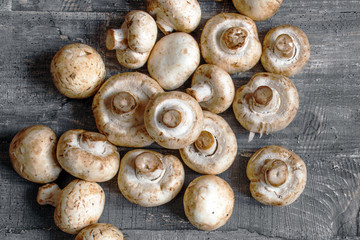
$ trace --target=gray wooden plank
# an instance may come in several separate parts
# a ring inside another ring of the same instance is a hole
[[[10,11],[11,9],[12,4],[12,0],[0,0],[0,11]]]

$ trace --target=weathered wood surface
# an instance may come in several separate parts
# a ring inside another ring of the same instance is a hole
[[[237,137],[239,150],[236,160],[229,170],[219,175],[231,184],[236,196],[234,212],[227,224],[218,230],[211,232],[197,231],[186,219],[182,205],[182,198],[185,188],[191,180],[200,175],[186,168],[186,179],[184,188],[171,203],[155,208],[143,208],[130,203],[119,192],[115,179],[101,184],[107,194],[106,206],[100,222],[108,222],[122,229],[127,239],[311,239],[360,239],[360,106],[360,4],[358,0],[310,0],[284,1],[281,8],[273,18],[257,24],[261,41],[268,30],[280,24],[292,24],[301,28],[307,33],[312,49],[311,59],[303,71],[292,78],[299,92],[300,108],[294,122],[285,130],[246,142],[248,133],[236,122],[231,109],[221,115],[229,122]],[[106,28],[120,25],[126,13],[133,9],[145,9],[144,1],[104,0],[65,0],[61,1],[41,0],[0,0],[0,169],[0,239],[71,239],[75,237],[61,232],[53,223],[52,208],[37,205],[35,199],[38,185],[24,180],[14,172],[9,162],[8,149],[12,137],[24,127],[35,124],[49,125],[59,136],[67,130],[76,128],[97,131],[91,110],[92,99],[72,100],[61,95],[53,85],[49,71],[51,58],[60,47],[73,42],[83,42],[96,48],[106,61],[107,77],[127,70],[118,65],[114,53],[106,50],[104,44]],[[251,198],[245,171],[248,158],[258,149],[269,144],[279,144],[292,150],[303,158],[308,167],[308,181],[305,191],[295,203],[286,207],[271,207],[262,205]],[[203,13],[201,25],[192,35],[198,40],[206,20],[220,12],[235,12],[231,1],[217,2],[213,0],[200,1]],[[236,88],[246,83],[254,73],[264,70],[259,64],[249,72],[233,75]],[[57,182],[63,187],[73,178],[63,172]],[[177,151],[164,150],[154,143],[150,148],[179,156]],[[120,154],[124,155],[129,149],[119,148]],[[146,67],[138,71],[146,73]]]

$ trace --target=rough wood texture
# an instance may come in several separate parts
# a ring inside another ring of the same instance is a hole
[[[360,5],[358,0],[327,1],[323,0],[305,0],[291,1],[285,0],[277,14],[269,20],[257,23],[261,41],[268,30],[280,24],[292,24],[304,30],[309,38],[312,53],[309,63],[300,73],[291,78],[298,89],[300,98],[300,108],[294,122],[285,130],[247,142],[248,133],[236,122],[231,109],[222,114],[236,134],[239,148],[236,160],[229,170],[220,175],[233,187],[236,198],[234,212],[227,224],[214,232],[197,231],[186,219],[182,205],[183,189],[173,201],[163,206],[154,208],[143,208],[130,203],[119,192],[115,179],[101,184],[107,194],[106,206],[100,221],[110,223],[122,229],[127,239],[268,239],[360,239],[359,195],[360,191],[360,107],[360,57]],[[134,9],[145,9],[144,1],[106,0],[65,0],[61,1],[39,0],[0,0],[0,142],[0,191],[0,239],[71,239],[75,237],[61,232],[53,223],[52,207],[37,205],[35,199],[38,185],[22,179],[11,167],[8,155],[8,147],[13,136],[24,127],[35,124],[49,125],[59,136],[67,130],[76,128],[97,131],[91,110],[92,98],[84,100],[71,100],[61,95],[53,85],[49,71],[50,61],[57,50],[64,45],[75,42],[83,42],[96,48],[106,61],[107,77],[127,70],[118,65],[113,51],[106,51],[104,42],[106,29],[121,24],[126,13]],[[302,157],[308,167],[308,181],[305,191],[295,203],[286,207],[271,207],[262,205],[251,198],[245,170],[248,159],[257,149],[270,144],[279,144],[292,150]],[[205,0],[200,2],[203,11],[202,22],[193,35],[198,41],[205,21],[219,12],[236,12],[230,1]],[[254,73],[264,70],[259,64],[249,72],[233,75],[236,88],[246,83]],[[57,182],[63,187],[73,178],[63,172]],[[190,181],[199,175],[186,168],[185,188]],[[150,148],[179,156],[177,151],[164,150],[154,143]],[[124,155],[129,149],[119,148],[120,154]],[[140,72],[148,72],[143,67]]]

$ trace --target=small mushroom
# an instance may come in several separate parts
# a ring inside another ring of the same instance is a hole
[[[204,110],[204,122],[202,131],[196,142],[180,150],[181,157],[186,165],[193,170],[202,174],[220,174],[229,168],[235,159],[237,152],[237,145],[236,136],[226,121],[221,117],[213,113]]]
[[[186,92],[197,100],[202,108],[217,114],[223,112],[230,107],[233,101],[235,90],[233,81],[229,74],[218,66],[210,64],[205,64],[198,67],[195,72],[193,76],[192,81],[191,88],[186,89]]]
[[[219,66],[230,74],[249,70],[256,65],[260,58],[262,50],[259,40],[256,26],[253,20],[245,16],[234,13],[220,13],[206,22],[202,33],[200,42],[201,52],[205,62]]]
[[[148,69],[150,76],[154,78],[159,83],[161,87],[167,90],[172,90],[181,86],[188,79],[198,66],[200,62],[200,50],[197,42],[191,35],[181,32],[177,32],[166,36],[159,40],[155,45],[150,55],[148,62]]]
[[[147,132],[144,125],[144,113],[145,107],[151,97],[163,92],[163,90],[156,81],[144,74],[136,72],[128,72],[115,75],[109,78],[103,85],[94,98],[92,107],[97,127],[101,133],[105,135],[110,142],[118,146],[131,147],[142,147],[150,145],[154,141]]]
[[[212,175],[204,175],[195,179],[190,183],[185,192],[183,202],[185,213],[186,216],[192,225],[201,230],[209,231],[214,230],[224,225],[230,217],[233,211],[234,203],[235,199],[233,191],[229,184],[224,180],[219,177]]]
[[[106,75],[105,65],[99,53],[93,48],[85,44],[77,43],[64,46],[56,53],[51,62],[50,70],[56,87],[62,94],[70,98],[80,99],[90,97],[98,90],[105,79]]]
[[[153,207],[162,205],[172,200],[179,192],[183,186],[185,174],[183,166],[180,160],[176,157],[172,155],[163,155],[154,151],[141,149],[137,149],[128,152],[122,159],[118,176],[118,187],[125,198],[134,203],[144,207]]]
[[[105,201],[105,195],[103,189],[97,183],[76,179],[71,182],[62,190],[55,183],[47,184],[39,188],[37,198],[37,202],[41,205],[49,204],[55,207],[54,218],[55,224],[64,232],[71,234],[75,234],[85,227],[97,222],[103,212]]]
[[[121,231],[116,227],[110,224],[104,223],[95,223],[81,230],[77,235],[75,239],[76,240],[125,240],[125,239]]]
[[[151,137],[161,146],[170,149],[179,149],[191,144],[198,138],[201,132],[203,124],[203,114],[200,106],[196,100],[186,93],[175,91],[170,92],[165,92],[150,100],[145,110],[144,119],[146,129]]]
[[[156,16],[156,22],[159,28],[165,35],[170,33],[174,31],[174,30],[189,33],[196,29],[200,22],[201,18],[201,11],[200,6],[197,0],[189,0],[185,1],[173,0],[146,0],[147,10],[151,15]]]
[[[250,190],[253,197],[258,201],[266,205],[283,206],[291,204],[298,198],[305,188],[307,172],[305,164],[301,158],[293,152],[281,146],[271,145],[258,150],[250,159],[248,163],[246,172],[250,182]]]
[[[46,183],[51,182],[57,179],[62,169],[57,161],[55,151],[56,151],[57,137],[52,129],[43,125],[34,125],[25,128],[18,132],[11,141],[9,149],[9,154],[12,165],[15,171],[22,177],[30,181],[37,183]]]
[[[262,64],[266,71],[287,76],[292,76],[298,73],[305,66],[308,61],[310,57],[310,47],[308,39],[305,33],[300,29],[294,26],[288,25],[281,25],[270,30],[266,35],[264,39],[263,46],[263,53],[261,59]]]
[[[108,50],[112,50],[116,49],[116,55],[118,60],[121,65],[127,68],[134,69],[142,67],[146,62],[155,43],[157,36],[157,27],[155,22],[153,18],[147,13],[143,11],[138,10],[134,10],[125,15],[125,20],[120,29],[110,29],[107,31],[106,42],[106,46]]]
[[[76,130],[70,130],[64,133],[60,138],[57,145],[57,159],[65,171],[78,178],[89,181],[100,182],[108,181],[114,177],[119,169],[120,157],[116,147],[109,142],[103,134],[78,129]]]
[[[249,141],[253,139],[255,133],[260,133],[260,138],[263,133],[267,134],[281,130],[287,127],[295,117],[299,106],[299,98],[297,90],[295,86],[290,79],[284,76],[270,73],[256,73],[247,84],[242,86],[236,91],[233,106],[233,110],[236,118],[242,126],[250,132]]]
[[[282,3],[282,0],[232,0],[233,3],[236,9],[242,14],[247,16],[256,21],[263,21],[268,19],[272,17],[277,11]]]

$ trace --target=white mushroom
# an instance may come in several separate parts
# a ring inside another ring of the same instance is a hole
[[[272,17],[277,11],[282,3],[282,0],[232,0],[233,3],[236,9],[242,14],[247,16],[256,21],[263,21],[268,19]]]
[[[167,90],[172,90],[181,86],[188,79],[198,66],[200,62],[200,50],[197,42],[191,35],[181,32],[177,32],[166,36],[159,40],[155,45],[150,55],[148,62],[148,70],[150,75],[159,83],[161,87]]]
[[[131,147],[142,147],[150,145],[153,141],[147,132],[144,125],[144,113],[145,107],[151,97],[163,92],[163,90],[156,81],[144,74],[136,72],[129,72],[115,75],[108,79],[103,85],[94,98],[92,107],[97,127],[101,133],[105,135],[110,142],[118,146]]]
[[[193,170],[202,174],[220,174],[229,168],[235,159],[237,152],[237,145],[236,136],[226,121],[221,117],[213,113],[204,110],[204,122],[202,131],[198,139],[192,144],[180,150],[181,157],[186,165]]]
[[[51,182],[57,179],[62,169],[57,161],[55,153],[57,141],[57,136],[51,128],[43,125],[34,125],[23,129],[15,135],[10,144],[9,151],[10,160],[15,171],[22,177],[30,181],[37,183],[46,183]]]
[[[146,207],[152,207],[164,204],[172,200],[179,192],[183,186],[185,174],[181,161],[176,157],[172,155],[165,155],[149,150],[137,149],[128,152],[122,159],[118,176],[118,185],[121,192],[130,202]]]
[[[75,239],[76,240],[125,240],[125,239],[121,231],[116,227],[110,224],[104,223],[95,223],[81,230],[77,235]]]

